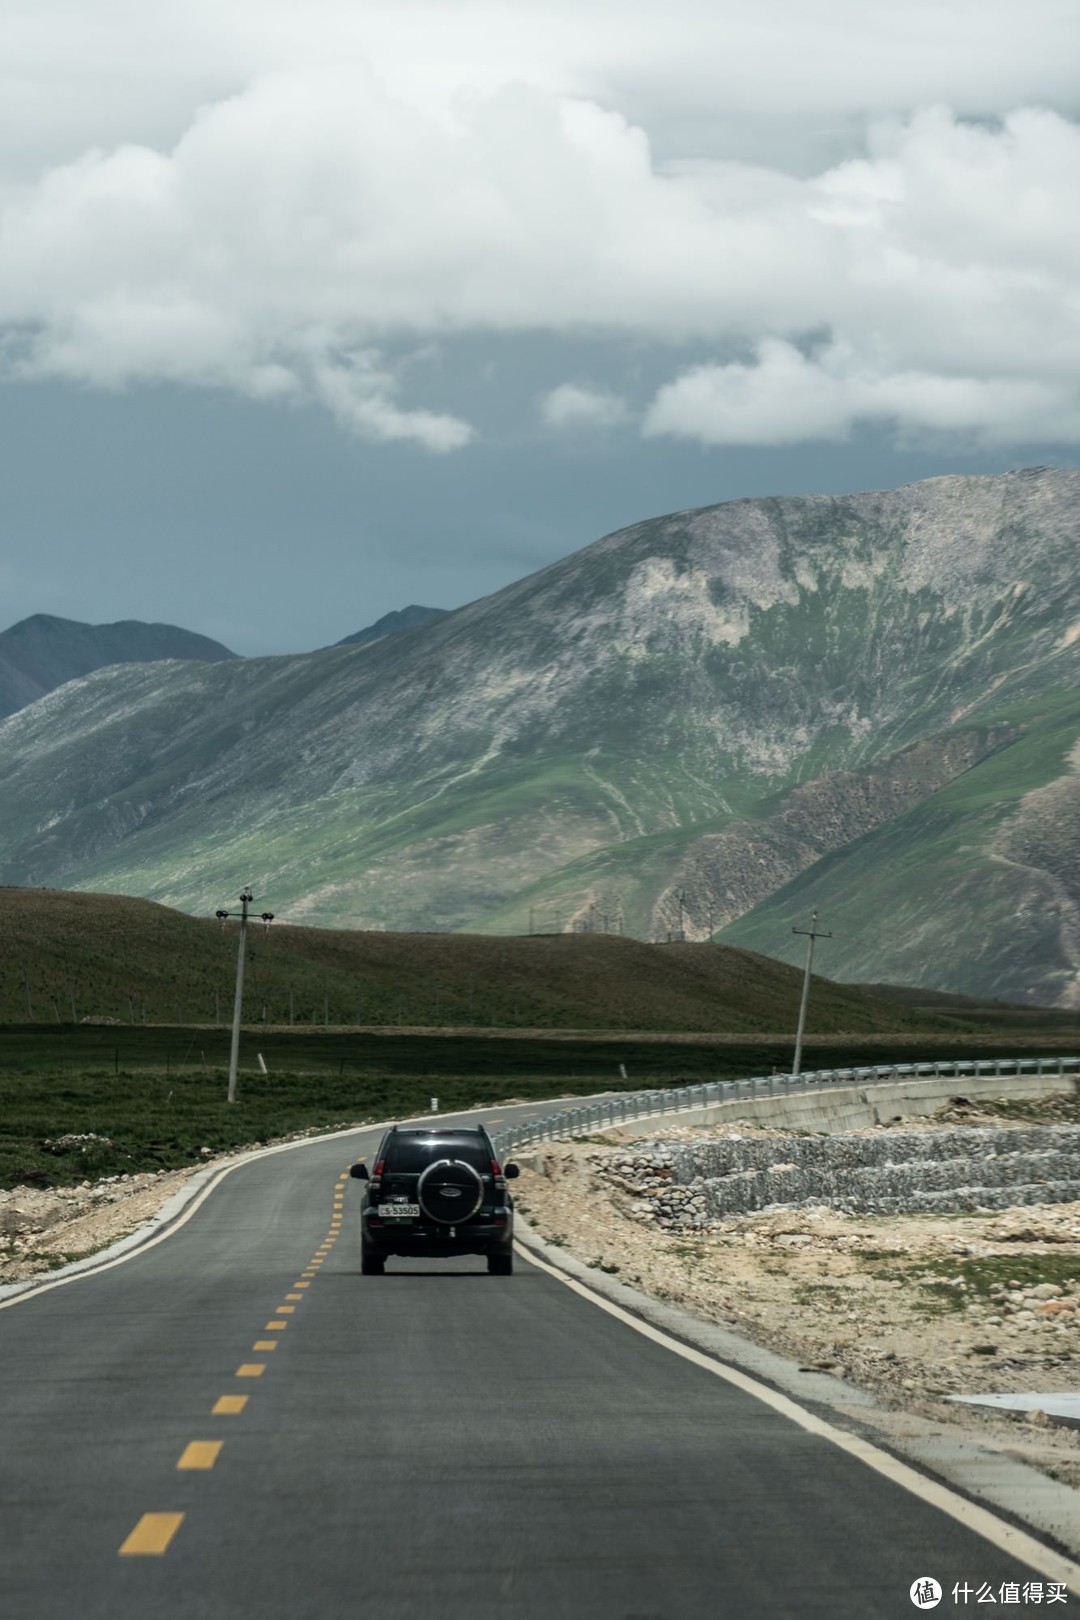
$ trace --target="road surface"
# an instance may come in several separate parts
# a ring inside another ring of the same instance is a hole
[[[1036,1573],[821,1437],[641,1334],[520,1257],[513,1278],[489,1277],[482,1260],[390,1262],[385,1277],[360,1278],[356,1183],[342,1179],[349,1161],[376,1146],[377,1134],[314,1143],[240,1166],[172,1236],[113,1268],[0,1309],[0,1613],[4,1620],[283,1620],[367,1616],[388,1620],[702,1620],[706,1618],[861,1620],[916,1614],[908,1588],[930,1575],[946,1589],[940,1615],[1046,1612],[1046,1606],[953,1602],[952,1586],[1024,1586]]]

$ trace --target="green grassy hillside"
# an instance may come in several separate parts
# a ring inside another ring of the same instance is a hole
[[[795,1023],[801,982],[798,970],[745,951],[706,944],[651,945],[609,935],[569,935],[516,938],[366,933],[278,926],[256,925],[250,931],[244,1007],[245,1022],[299,1028],[327,1025],[746,1032],[789,1030]],[[91,1018],[134,1024],[210,1025],[231,1022],[237,939],[237,926],[190,917],[149,902],[75,891],[0,889],[0,929],[6,965],[0,983],[0,1023],[65,1024]],[[941,1027],[926,1017],[824,981],[815,986],[812,1028],[819,1033],[876,1033]]]
[[[1001,712],[996,718],[1013,739],[911,810],[843,850],[835,852],[726,929],[723,941],[793,961],[802,954],[790,928],[803,925],[814,908],[834,938],[821,946],[820,969],[844,981],[868,979],[1069,1007],[1080,1006],[1076,948],[1077,808],[1080,803],[1080,778],[1070,760],[1080,728],[1080,695],[1073,690]],[[1023,859],[1027,845],[1036,845],[1037,859]]]
[[[667,515],[622,530],[491,596],[400,635],[297,657],[113,667],[59,690],[0,724],[0,881],[144,895],[204,916],[245,881],[289,924],[403,932],[524,933],[531,908],[540,927],[622,916],[625,934],[662,939],[682,921],[693,940],[723,927],[748,944],[761,924],[778,951],[772,918],[813,891],[824,913],[841,910],[852,959],[836,958],[844,976],[945,983],[960,952],[966,984],[982,995],[1036,996],[1066,1004],[1080,982],[1079,753],[1080,640],[1075,613],[1080,471],[1033,469],[989,477],[936,479],[895,491],[737,502]],[[501,974],[477,987],[496,1020],[516,1017]],[[335,989],[316,977],[301,990],[306,1012]],[[952,895],[963,888],[964,929],[956,928]],[[894,876],[859,864],[882,855]]]

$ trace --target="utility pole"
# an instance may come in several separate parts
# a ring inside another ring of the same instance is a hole
[[[249,906],[254,899],[249,889],[245,889],[241,895],[240,929],[228,1083],[227,1100],[231,1103],[236,1101],[238,1063],[243,991],[243,981]],[[222,924],[233,914],[219,909],[215,915]],[[273,913],[264,912],[259,919],[268,927],[273,918]]]
[[[792,933],[808,937],[808,944],[797,1031],[792,1074],[797,1077],[801,1071],[802,1048],[808,1002],[815,942],[817,938],[831,938],[833,934],[817,931],[816,926],[818,914],[816,910],[812,913],[810,930],[805,930],[793,927]]]
[[[684,889],[675,896],[679,909],[679,925],[676,931],[668,929],[667,938],[668,942],[685,940],[685,909],[686,895]]]

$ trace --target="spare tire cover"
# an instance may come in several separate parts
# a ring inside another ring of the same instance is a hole
[[[450,1225],[460,1224],[470,1218],[480,1206],[483,1198],[483,1183],[477,1171],[464,1161],[444,1159],[433,1163],[424,1170],[419,1178],[417,1188],[418,1202],[425,1213],[434,1221]]]

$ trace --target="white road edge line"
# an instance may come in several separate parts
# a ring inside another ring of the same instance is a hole
[[[173,1235],[193,1217],[228,1174],[255,1160],[280,1153],[386,1128],[375,1122],[324,1135],[315,1136],[246,1153],[217,1169],[205,1185],[176,1217],[169,1219],[159,1232],[133,1243],[123,1253],[39,1284],[30,1278],[26,1287],[11,1297],[0,1299],[0,1310],[37,1298],[54,1289],[101,1273],[141,1255]],[[138,1231],[130,1236],[138,1238]]]
[[[1047,1578],[1080,1593],[1080,1566],[1016,1527],[860,1437],[849,1434],[804,1409],[798,1403],[743,1372],[677,1340],[605,1298],[539,1257],[533,1249],[517,1244],[519,1256],[648,1339],[749,1394],[808,1432],[823,1438]]]

